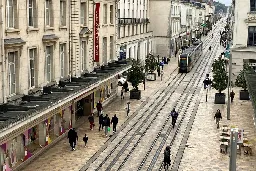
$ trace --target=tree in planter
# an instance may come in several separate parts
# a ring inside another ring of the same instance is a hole
[[[253,71],[252,67],[247,64],[245,64],[244,63],[243,68],[240,72],[236,79],[235,84],[237,87],[242,87],[245,92],[247,89],[247,85],[245,77],[245,73],[248,72]]]
[[[218,58],[218,60],[214,60],[214,63],[212,64],[213,70],[213,82],[212,87],[218,91],[220,93],[227,88],[228,82],[228,78],[227,73],[225,69],[226,68],[225,64],[225,60],[223,59]]]
[[[251,99],[249,97],[249,92],[247,90],[247,85],[245,77],[246,72],[252,72],[254,71],[252,67],[247,64],[245,64],[244,63],[243,68],[240,72],[236,79],[235,84],[238,87],[242,87],[243,89],[244,90],[240,91],[240,100],[247,100]]]
[[[145,77],[144,72],[143,73],[144,69],[144,68],[139,60],[137,60],[133,59],[132,62],[132,66],[128,71],[127,76],[127,80],[132,84],[133,88],[134,91],[138,91],[138,85],[143,82],[143,81]]]
[[[156,59],[153,55],[149,54],[146,58],[145,63],[145,71],[149,73],[152,73],[157,69],[158,63]]]

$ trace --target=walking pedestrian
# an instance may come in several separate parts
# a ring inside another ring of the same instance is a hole
[[[98,114],[98,118],[99,116],[100,115],[102,110],[103,110],[102,104],[99,100],[96,106]]]
[[[164,169],[167,170],[169,169],[167,168],[171,165],[171,161],[170,157],[171,153],[170,150],[170,146],[167,146],[165,150],[164,151]]]
[[[124,109],[126,109],[127,117],[129,116],[130,108],[130,102],[127,102],[127,107]]]
[[[108,135],[108,130],[110,126],[110,119],[106,113],[106,116],[104,118],[103,123],[104,121],[105,133],[106,138]]]
[[[118,123],[118,119],[116,115],[116,113],[113,118],[112,116],[111,124],[113,124],[113,133],[117,132],[116,131],[116,127]]]
[[[164,73],[163,69],[162,71],[161,69],[161,81],[162,81]]]
[[[222,116],[220,110],[219,108],[215,114],[214,119],[216,118],[217,130],[219,127],[219,122],[221,118],[222,120]]]
[[[160,77],[160,67],[158,65],[157,69],[158,77]]]
[[[230,93],[231,101],[232,103],[235,95],[235,93],[233,91],[233,89]]]
[[[128,82],[126,80],[124,84],[123,85],[123,86],[125,90],[125,92],[128,92],[129,90],[128,86]]]
[[[104,116],[103,118],[103,114],[102,111],[99,117],[99,132],[101,128],[103,131],[104,122],[103,124]]]
[[[88,137],[85,133],[85,136],[83,138],[84,144],[85,142],[85,148],[87,146],[88,138]]]
[[[77,133],[74,128],[71,128],[68,133],[68,137],[66,137],[70,140],[69,141],[71,148],[71,150],[74,151],[75,150],[76,142],[77,140],[78,142],[78,137]]]
[[[90,128],[92,131],[95,125],[94,122],[94,114],[92,113],[88,118],[90,124]]]
[[[124,87],[122,87],[121,92],[121,100],[124,99]]]
[[[175,111],[175,108],[173,108],[173,110],[171,112],[172,121],[173,129],[176,123],[176,121],[178,117],[178,112]]]
[[[164,67],[164,62],[162,61],[161,60],[160,65],[162,67],[162,71]]]

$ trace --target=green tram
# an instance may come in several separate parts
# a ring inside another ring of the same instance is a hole
[[[197,60],[199,59],[203,52],[202,45],[203,47],[203,43],[200,41],[196,41],[198,42],[194,42],[192,46],[187,49],[179,56],[178,63],[179,69],[179,73],[186,73],[190,72]]]

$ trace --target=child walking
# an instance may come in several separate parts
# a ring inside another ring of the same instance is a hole
[[[85,133],[85,136],[83,138],[84,144],[85,142],[85,148],[86,146],[88,141],[88,137]]]

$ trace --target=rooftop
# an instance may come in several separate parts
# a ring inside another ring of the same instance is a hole
[[[28,95],[24,95],[18,100],[9,102],[4,104],[0,104],[0,130],[7,128],[11,125],[17,123],[17,122],[26,120],[31,117],[51,107],[60,103],[66,98],[70,97],[71,95],[76,94],[85,90],[99,83],[103,80],[109,77],[117,74],[117,73],[126,69],[131,65],[130,61],[126,60],[114,61],[116,62],[109,63],[105,66],[101,66],[101,68],[96,69],[91,73],[86,73],[81,77],[77,78],[73,78],[66,80],[62,80],[58,83],[46,86],[41,89],[35,93]]]

